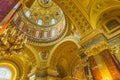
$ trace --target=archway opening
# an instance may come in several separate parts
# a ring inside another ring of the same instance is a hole
[[[72,69],[70,68],[74,68],[72,66],[78,59],[79,61],[79,47],[80,47],[77,42],[78,41],[74,41],[76,40],[69,38],[71,39],[66,38],[66,39],[61,42],[62,43],[57,44],[51,52],[48,63],[49,68],[53,70],[57,71],[58,74],[56,78],[61,78],[62,79],[68,76],[71,76],[72,78],[72,72],[71,71]]]
[[[12,75],[13,75],[11,70],[8,68],[4,67],[0,67],[0,80],[11,80],[12,79]]]

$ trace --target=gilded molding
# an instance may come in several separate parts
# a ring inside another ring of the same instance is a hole
[[[55,2],[59,5],[64,12],[70,19],[75,26],[78,30],[81,36],[83,36],[91,32],[93,29],[90,23],[89,24],[89,19],[87,18],[86,17],[83,13],[84,13],[82,9],[81,11],[81,8],[78,8],[82,6],[78,6],[78,3],[77,2],[79,1],[75,0],[77,1],[67,0],[52,0]]]
[[[107,49],[111,50],[110,46],[104,41],[103,41],[101,42],[100,42],[94,45],[86,50],[85,53],[87,56],[96,55],[103,51],[103,50]]]

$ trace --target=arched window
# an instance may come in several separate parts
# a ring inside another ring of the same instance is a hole
[[[38,20],[38,25],[42,25],[42,20],[40,20],[42,19]]]
[[[7,68],[3,67],[0,67],[0,80],[11,80],[12,74],[11,70]]]
[[[55,19],[52,19],[51,22],[52,25],[55,24]]]
[[[26,17],[29,17],[30,15],[30,11],[26,11],[26,14],[25,12]]]

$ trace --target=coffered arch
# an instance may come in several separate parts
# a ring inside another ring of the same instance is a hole
[[[93,5],[91,6],[90,15],[90,20],[92,25],[94,29],[97,27],[97,22],[101,19],[100,15],[101,17],[103,13],[110,10],[111,8],[111,10],[114,9],[119,6],[120,2],[120,1],[116,0],[96,0],[98,1],[94,1]],[[110,12],[109,14],[111,14]]]
[[[89,18],[89,17],[85,11],[80,5],[81,5],[79,1],[78,0],[72,1],[74,0],[52,0],[59,5],[63,11],[69,18],[76,27],[80,33],[82,37],[83,36],[87,34],[93,30],[93,29],[90,23]]]
[[[36,66],[39,65],[40,61],[40,58],[38,53],[40,52],[36,52],[38,51],[32,46],[28,45],[26,45],[27,51],[26,49],[26,54],[33,59],[30,60],[34,60],[33,61]],[[29,49],[29,53],[28,51]],[[28,53],[27,54],[27,52],[28,52]],[[35,64],[35,62],[36,62],[36,63]]]
[[[30,60],[31,62],[31,66],[35,66],[39,64],[39,57],[37,53],[39,53],[34,49],[35,48],[29,45],[24,46],[26,47],[23,52],[23,54],[28,61]]]
[[[106,26],[105,23],[106,25],[108,21],[109,22],[111,20],[115,20],[115,19],[119,21],[119,18],[120,14],[119,16],[120,12],[120,6],[116,5],[117,6],[110,7],[105,10],[101,13],[99,15],[96,22],[96,27],[102,27],[102,25]]]
[[[64,60],[64,61],[66,65],[65,66],[62,67],[65,69],[67,70],[64,71],[66,71],[70,72],[68,73],[71,74],[71,69],[69,69],[72,68],[73,67],[72,64],[74,60],[74,59],[79,60],[79,49],[80,47],[78,43],[76,43],[78,42],[73,39],[67,38],[65,39],[55,46],[52,50],[50,54],[49,59],[47,64],[49,68],[56,70],[58,67],[58,66],[62,64],[58,64],[60,63],[58,62],[62,63],[63,66],[63,63],[64,62],[60,62]],[[68,69],[68,67],[67,68],[67,69],[64,67],[67,66],[70,66],[69,67]],[[76,60],[75,62],[77,62]],[[64,72],[66,73],[68,72]]]

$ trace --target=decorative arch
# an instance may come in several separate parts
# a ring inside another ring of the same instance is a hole
[[[120,2],[116,0],[117,1],[113,0],[110,0],[112,1],[106,0],[107,1],[103,0],[96,0],[98,1],[93,1],[95,2],[91,5],[90,14],[90,19],[91,25],[92,25],[94,29],[96,29],[97,23],[100,19],[101,20],[100,16],[104,16],[102,14],[110,10],[111,9],[112,10],[120,7],[119,3],[120,5]],[[109,14],[110,14],[110,13],[109,12]]]
[[[69,18],[78,30],[81,36],[83,36],[87,34],[93,30],[93,27],[91,26],[89,17],[84,9],[81,7],[80,2],[79,0],[73,0],[75,1],[71,0],[53,0],[55,3],[59,5],[64,12]]]
[[[105,22],[108,22],[106,21],[112,19],[110,18],[114,18],[118,16],[119,16],[120,12],[120,6],[119,5],[115,5],[117,6],[114,6],[107,8],[100,13],[96,19],[96,27],[100,27],[102,22],[103,25]]]
[[[17,74],[16,79],[14,79],[12,80],[24,79],[24,77],[27,77],[28,71],[29,70],[27,70],[29,66],[25,64],[28,64],[19,56],[15,54],[10,55],[8,54],[3,55],[5,56],[1,56],[0,63],[0,64],[5,63],[6,67],[9,63],[10,64],[14,67],[15,67]]]
[[[32,61],[36,61],[36,64],[39,64],[40,60],[39,62],[39,58],[38,54],[35,53],[39,53],[34,49],[35,48],[28,45],[26,45],[26,49],[27,47],[28,49],[29,50],[33,53],[29,53],[34,56],[31,56],[35,58],[33,58],[34,60]],[[29,55],[29,54],[28,53],[28,55]]]
[[[56,44],[56,45],[52,50],[50,53],[50,54],[47,65],[48,65],[49,68],[56,70],[56,68],[58,64],[61,65],[62,64],[63,65],[64,64],[68,64],[66,66],[69,66],[70,68],[72,60],[76,58],[74,57],[80,58],[78,57],[79,53],[79,49],[80,47],[76,40],[75,41],[74,37],[69,37],[65,39],[58,44]],[[72,73],[70,71],[72,70],[70,69],[66,70],[66,71],[70,72],[69,74],[70,74]],[[61,60],[61,59],[64,60],[65,63],[61,62]],[[65,69],[65,66],[62,66],[64,69]],[[60,64],[58,63],[60,62],[62,63]]]
[[[1,60],[0,63],[0,73],[1,71],[0,78],[2,80],[2,79],[9,80],[15,80],[19,78],[20,78],[20,73],[21,75],[20,71],[21,72],[18,66],[18,64],[17,66],[14,62],[7,60]]]

